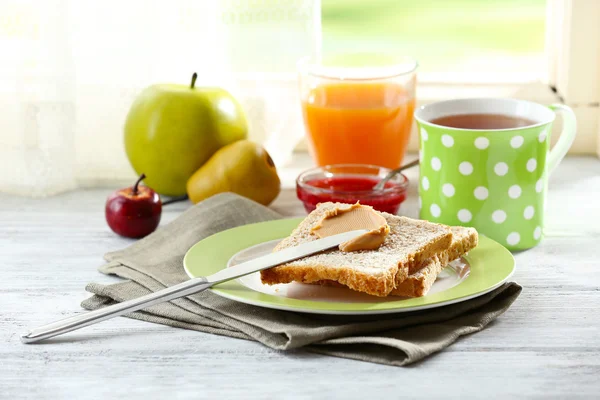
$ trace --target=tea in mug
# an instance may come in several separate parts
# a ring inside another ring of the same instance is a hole
[[[534,121],[524,118],[500,114],[459,114],[455,115],[444,116],[431,120],[431,123],[452,128],[463,129],[489,130],[502,129],[508,129],[519,128],[534,125]]]

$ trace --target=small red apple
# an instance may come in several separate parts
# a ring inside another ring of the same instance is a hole
[[[146,177],[143,173],[136,182],[134,186],[118,190],[109,195],[106,202],[105,210],[106,220],[111,229],[116,233],[123,236],[131,238],[141,238],[153,232],[159,224],[161,218],[162,204],[159,195],[147,186],[139,186],[140,182]]]

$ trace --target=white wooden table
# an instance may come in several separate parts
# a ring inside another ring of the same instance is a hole
[[[399,368],[310,354],[300,351],[285,353],[274,351],[256,343],[167,327],[121,318],[84,329],[58,339],[53,344],[21,345],[18,336],[29,328],[80,312],[79,303],[89,295],[84,290],[85,283],[117,281],[96,272],[105,252],[126,246],[130,242],[113,234],[104,221],[104,200],[111,189],[82,190],[46,199],[28,199],[0,194],[0,271],[2,275],[0,294],[0,398],[150,398],[154,397],[257,398],[342,398],[381,399],[406,395],[423,398],[458,397],[505,398],[511,395],[600,398],[600,161],[593,158],[571,158],[564,161],[551,180],[548,203],[546,238],[540,246],[516,255],[518,267],[514,280],[524,286],[523,293],[510,310],[484,331],[462,339],[446,350],[414,366]],[[272,206],[286,216],[303,213],[293,191],[287,189]],[[178,203],[165,208],[162,223],[168,223],[190,204]],[[410,197],[400,213],[416,216],[416,188],[413,184]],[[414,183],[417,171],[408,172]]]

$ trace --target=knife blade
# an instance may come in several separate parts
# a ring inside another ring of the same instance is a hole
[[[368,232],[367,230],[355,230],[304,243],[294,247],[288,248],[242,263],[230,268],[225,268],[212,275],[206,277],[208,282],[216,284],[233,279],[255,272],[299,259],[338,246],[342,243]]]
[[[154,293],[134,299],[64,319],[33,329],[26,334],[21,336],[21,341],[25,344],[37,342],[69,332],[113,318],[161,303],[197,293],[207,289],[214,285],[298,259],[330,249],[367,232],[366,230],[355,230],[305,243],[273,253],[242,263],[230,268],[225,268],[207,277],[197,277]]]

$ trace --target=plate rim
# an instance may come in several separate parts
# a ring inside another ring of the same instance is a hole
[[[496,289],[508,281],[514,274],[516,270],[516,262],[512,253],[499,243],[480,233],[480,238],[485,236],[485,240],[489,241],[498,246],[509,256],[512,263],[511,270],[505,277],[491,286],[479,291],[461,297],[450,299],[428,304],[411,306],[399,308],[373,309],[347,310],[343,310],[316,308],[309,308],[297,305],[289,304],[282,304],[267,302],[260,300],[249,299],[244,297],[233,295],[216,287],[212,287],[208,289],[213,293],[225,298],[242,303],[260,307],[285,311],[299,312],[311,314],[334,315],[370,315],[403,313],[429,309],[441,307],[466,301],[486,294]],[[279,221],[286,221],[290,222],[294,221],[298,223],[305,218],[286,218],[243,225],[218,232],[199,241],[187,250],[183,262],[184,271],[189,278],[197,277],[192,273],[188,267],[188,257],[194,248],[207,239],[244,227],[257,226]],[[227,264],[231,258],[241,250],[238,250],[231,254],[225,264]],[[264,242],[260,242],[251,245],[245,248],[246,249],[259,245]],[[253,290],[244,286],[236,280],[232,280],[237,284],[249,290]],[[324,301],[313,301],[321,305],[329,303]],[[269,294],[261,293],[262,295],[270,297],[280,297]],[[279,238],[275,237],[267,240],[275,240]],[[470,259],[469,254],[465,258]],[[334,304],[337,302],[332,302],[329,304]]]

